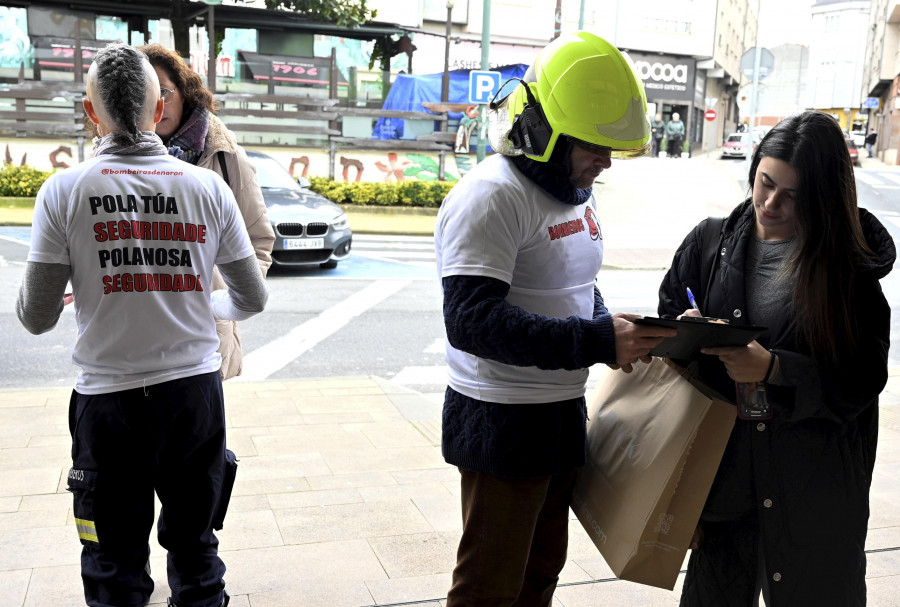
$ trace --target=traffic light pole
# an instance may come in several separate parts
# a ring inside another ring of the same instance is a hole
[[[490,14],[491,0],[483,0],[483,18],[481,52],[481,66],[482,70],[490,70],[489,57],[490,35]],[[487,121],[487,104],[481,104],[479,108],[479,115],[480,129],[476,157],[478,163],[484,160],[486,153]]]
[[[761,53],[762,49],[757,42],[755,48],[754,63],[753,80],[751,98],[751,107],[749,127],[748,129],[749,137],[747,151],[745,157],[745,169],[744,173],[749,181],[749,174],[752,161],[754,136],[758,97],[759,81],[759,76],[761,60]],[[748,183],[748,188],[753,186]]]

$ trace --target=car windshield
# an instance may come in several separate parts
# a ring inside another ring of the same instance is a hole
[[[728,136],[728,142],[739,142],[744,141],[745,136],[741,135],[733,135],[735,134]]]
[[[250,157],[257,170],[257,177],[260,188],[299,189],[299,185],[296,181],[277,161],[272,158],[266,157]]]

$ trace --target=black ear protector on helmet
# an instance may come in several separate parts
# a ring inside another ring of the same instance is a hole
[[[536,100],[527,83],[519,78],[511,78],[504,83],[489,103],[490,109],[496,110],[506,97],[497,103],[496,98],[506,85],[513,80],[518,80],[525,88],[527,101],[522,111],[515,119],[511,127],[508,138],[516,148],[520,149],[526,154],[539,157],[544,155],[552,136],[553,130],[546,118],[540,103]]]

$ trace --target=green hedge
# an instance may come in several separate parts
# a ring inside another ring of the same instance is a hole
[[[27,166],[16,166],[9,164],[5,164],[0,171],[0,196],[25,197],[34,197],[43,183],[51,174],[51,172],[43,171]]]
[[[362,182],[358,183],[335,182],[323,177],[312,177],[310,189],[339,204],[382,206],[412,206],[437,208],[456,182],[418,181],[408,181],[385,183]]]
[[[387,183],[375,183],[367,182],[353,183],[337,182],[321,177],[312,177],[310,181],[312,190],[339,204],[382,206],[409,206],[437,208],[457,181],[421,181],[415,180]],[[5,165],[0,171],[0,196],[36,196],[38,190],[51,173],[26,166]]]

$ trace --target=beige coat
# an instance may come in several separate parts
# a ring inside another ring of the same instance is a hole
[[[204,151],[196,164],[223,175],[216,152],[223,151],[230,187],[234,194],[264,277],[272,262],[271,255],[275,237],[260,188],[257,182],[256,171],[242,147],[238,145],[234,135],[216,116],[209,114],[209,128]],[[242,352],[239,328],[236,322],[216,319],[216,324],[220,342],[219,351],[222,357],[221,375],[223,380],[240,375],[242,368]],[[212,290],[227,288],[217,268],[213,274]]]

